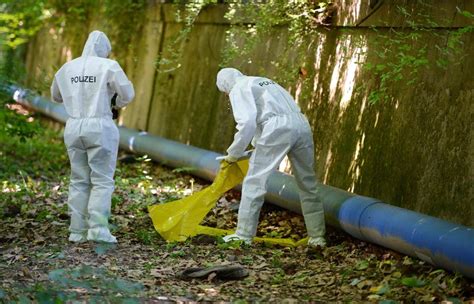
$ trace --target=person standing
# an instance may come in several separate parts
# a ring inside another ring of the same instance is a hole
[[[235,233],[224,237],[225,242],[240,240],[250,244],[256,233],[260,211],[263,204],[266,191],[267,181],[271,172],[277,169],[284,157],[288,155],[298,187],[303,214],[309,238],[308,245],[315,247],[325,247],[325,225],[323,205],[318,196],[316,185],[317,181],[314,170],[314,148],[312,132],[308,121],[289,93],[275,82],[267,78],[243,75],[239,70],[232,68],[225,68],[218,71],[216,83],[219,90],[229,96],[234,118],[237,124],[237,130],[232,143],[227,150],[227,155],[224,160],[230,163],[234,162],[244,155],[246,148],[251,142],[255,149],[250,159],[249,169],[242,186],[242,195],[238,215],[237,229]]]
[[[70,161],[71,171],[68,199],[69,212],[71,216],[69,242],[84,242],[88,240],[101,242],[116,243],[117,239],[111,233],[108,226],[108,222],[111,210],[111,198],[114,188],[114,175],[118,151],[119,131],[112,118],[111,99],[116,94],[115,102],[117,107],[122,107],[128,104],[135,96],[134,89],[121,67],[116,61],[107,58],[111,51],[110,41],[104,33],[99,31],[94,31],[89,34],[81,56],[63,65],[55,75],[51,88],[51,95],[54,101],[63,103],[69,116],[65,126],[64,139]]]

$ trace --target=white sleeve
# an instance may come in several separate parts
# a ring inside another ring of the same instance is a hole
[[[256,121],[257,111],[255,101],[250,87],[250,83],[247,83],[243,88],[238,87],[231,91],[230,95],[230,99],[234,117],[237,124],[236,128],[238,130],[234,136],[233,142],[227,150],[227,154],[236,158],[243,156],[245,151],[255,134],[256,128]]]
[[[51,93],[51,98],[52,96],[53,101],[60,103],[64,102],[59,88],[57,84],[56,77],[54,75],[53,82],[50,89]]]
[[[118,94],[116,101],[116,107],[123,107],[127,105],[127,104],[131,102],[135,95],[133,85],[128,79],[126,75],[123,70],[116,61],[112,66],[109,80],[109,84],[114,91]]]

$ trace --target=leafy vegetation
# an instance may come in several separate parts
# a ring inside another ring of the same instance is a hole
[[[18,49],[47,24],[55,25],[55,29],[61,33],[71,47],[72,51],[82,50],[82,44],[88,32],[83,30],[83,27],[75,25],[80,24],[88,27],[94,16],[100,16],[104,21],[102,30],[108,32],[115,45],[115,55],[119,57],[124,56],[133,45],[134,33],[139,31],[145,19],[144,14],[148,1],[144,0],[129,0],[125,1],[103,0],[99,1],[91,0],[7,0],[0,3],[0,44],[4,53],[8,54]]]
[[[464,48],[463,42],[467,34],[474,32],[474,24],[454,29],[445,39],[439,31],[440,22],[446,22],[452,16],[446,16],[444,20],[435,22],[432,16],[426,13],[427,10],[434,9],[434,6],[419,0],[418,3],[422,9],[418,11],[409,11],[403,6],[396,6],[397,11],[403,18],[403,24],[400,28],[390,27],[388,31],[381,32],[375,28],[371,29],[377,34],[372,46],[381,51],[375,52],[374,62],[369,61],[364,64],[364,68],[372,74],[378,82],[369,95],[369,102],[373,104],[379,102],[387,101],[392,98],[391,88],[397,83],[401,84],[414,85],[420,81],[420,76],[424,72],[429,71],[436,72],[436,69],[446,70],[450,65],[460,65],[468,54],[463,52]],[[458,9],[458,13],[474,22],[474,15],[468,11]],[[423,43],[422,35],[429,35],[433,38]],[[366,89],[363,84],[360,89]]]
[[[15,48],[22,44],[26,43],[43,25],[44,15],[44,1],[28,0],[23,1],[11,0],[4,0],[0,5],[0,45],[6,45],[11,48]]]
[[[320,29],[331,25],[336,8],[334,2],[329,0],[322,1],[269,1],[265,3],[251,2],[235,2],[231,3],[225,17],[230,23],[230,27],[226,34],[226,45],[223,51],[223,66],[227,65],[239,58],[252,58],[252,54],[259,44],[265,44],[270,36],[278,33],[278,38],[285,40],[284,54],[279,54],[279,58],[270,63],[278,69],[277,81],[287,84],[295,80],[295,68],[306,59],[305,53],[309,38],[319,34]],[[281,27],[286,27],[288,31],[286,35],[282,35]]]
[[[181,67],[180,59],[183,51],[184,43],[191,32],[195,22],[200,13],[206,6],[218,3],[218,0],[187,1],[183,1],[175,0],[174,3],[177,4],[175,16],[177,22],[183,23],[183,27],[174,37],[169,45],[167,45],[166,49],[161,52],[155,63],[158,71],[162,73],[167,73],[175,70]],[[164,56],[166,52],[168,55]]]
[[[172,43],[166,46],[166,51],[162,51],[156,61],[159,72],[169,72],[181,67],[180,60],[184,45],[200,13],[205,7],[219,3],[227,3],[228,9],[225,17],[229,22],[229,28],[226,34],[226,44],[222,51],[222,67],[240,61],[251,61],[257,47],[267,42],[269,37],[277,34],[279,39],[285,41],[283,53],[270,63],[279,71],[274,77],[283,84],[293,84],[298,76],[297,70],[306,69],[308,46],[314,37],[328,31],[341,31],[341,37],[344,37],[343,29],[331,28],[333,17],[338,8],[334,1],[271,1],[261,2],[204,0],[206,1],[177,1],[176,21],[184,24]],[[371,28],[375,38],[370,41],[370,50],[378,50],[367,57],[367,62],[359,62],[371,76],[371,81],[358,84],[356,90],[362,91],[369,90],[369,102],[374,103],[390,100],[393,93],[391,89],[395,83],[405,83],[409,85],[415,85],[426,70],[446,69],[451,65],[460,64],[463,60],[463,42],[466,36],[474,30],[473,25],[452,29],[447,38],[439,31],[440,23],[447,22],[451,15],[435,20],[429,12],[437,8],[423,0],[416,0],[417,10],[409,10],[406,5],[396,5],[397,12],[402,18],[400,27],[387,24],[387,30]],[[29,1],[8,0],[1,3],[0,24],[0,40],[5,47],[5,56],[10,58],[5,62],[11,62],[16,53],[10,52],[26,42],[47,22],[51,23],[64,30],[66,39],[74,52],[80,48],[76,43],[83,43],[85,32],[81,29],[78,33],[73,25],[78,23],[87,24],[93,20],[93,16],[103,16],[103,29],[109,33],[114,43],[116,56],[124,58],[134,46],[134,33],[139,32],[145,21],[144,14],[149,3],[145,0],[135,0],[119,1],[110,0],[92,1],[53,0]],[[474,20],[474,13],[458,8],[458,13],[469,20]],[[21,73],[12,69],[11,64],[7,74]],[[423,35],[430,35],[433,39],[420,39]],[[22,66],[17,61],[14,66]]]
[[[0,103],[0,107],[4,108],[0,112],[0,132],[1,132],[10,136],[16,136],[21,140],[19,141],[25,142],[27,138],[29,138],[36,134],[38,129],[38,125],[35,121],[35,117],[27,117],[25,111],[20,110],[18,106],[12,105],[7,105]],[[18,109],[18,112],[14,111],[15,108]]]
[[[264,43],[270,34],[274,33],[276,28],[283,26],[288,28],[287,47],[281,57],[283,61],[275,61],[270,64],[277,66],[279,73],[275,78],[283,83],[294,80],[295,50],[302,50],[308,38],[314,35],[321,26],[325,27],[330,25],[335,9],[333,2],[328,0],[319,1],[229,1],[205,0],[207,1],[191,1],[177,8],[176,20],[183,23],[183,27],[175,39],[168,52],[170,56],[164,58],[162,53],[157,61],[161,72],[168,72],[180,67],[179,61],[182,50],[182,43],[189,35],[199,14],[205,7],[222,2],[227,3],[228,7],[225,17],[229,22],[229,28],[226,33],[226,43],[222,53],[222,66],[228,66],[238,59],[247,58],[243,61],[251,61],[252,55],[259,43]],[[183,1],[173,1],[178,4]]]
[[[474,24],[450,30],[450,34],[440,33],[441,23],[450,24],[451,16],[437,17],[436,22],[429,12],[438,10],[435,6],[423,0],[417,0],[410,5],[416,5],[417,10],[408,10],[406,5],[396,5],[395,9],[402,18],[398,27],[388,23],[385,30],[374,27],[369,28],[374,38],[369,41],[370,49],[366,48],[360,55],[369,55],[366,61],[357,62],[370,74],[371,81],[357,84],[356,91],[370,90],[368,99],[371,104],[390,100],[393,96],[392,89],[398,82],[416,86],[422,74],[428,70],[435,72],[437,68],[445,71],[449,66],[461,64],[465,56],[463,40],[474,30]],[[334,1],[300,1],[230,2],[225,17],[231,24],[226,34],[226,43],[222,53],[222,66],[228,66],[236,62],[251,63],[259,46],[268,43],[270,37],[277,35],[279,40],[284,40],[283,54],[278,54],[278,59],[270,62],[278,72],[275,79],[284,84],[293,84],[298,76],[295,71],[305,74],[305,63],[308,59],[308,46],[312,44],[312,39],[329,31],[340,31],[342,40],[345,36],[345,29],[331,28],[333,16],[338,8]],[[187,4],[183,11],[186,17],[185,25],[177,41],[182,41],[189,33],[200,11],[208,5],[215,4],[216,1],[203,1],[198,4]],[[474,22],[474,13],[458,8],[458,14]],[[173,68],[179,68],[178,52],[174,52]],[[354,41],[353,44],[360,47],[365,45],[360,41]],[[420,39],[427,35],[433,39]],[[162,63],[168,59],[161,58]]]

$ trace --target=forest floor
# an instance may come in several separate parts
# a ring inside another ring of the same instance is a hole
[[[147,212],[147,206],[171,201],[192,194],[209,184],[192,176],[186,168],[171,169],[157,164],[145,156],[129,156],[121,154],[117,169],[111,220],[112,230],[120,242],[114,246],[92,243],[74,244],[67,241],[69,219],[66,206],[69,174],[69,164],[62,138],[61,130],[55,131],[36,118],[36,135],[25,140],[5,134],[0,135],[0,302],[41,303],[87,302],[92,303],[124,303],[223,302],[245,303],[250,302],[320,302],[324,303],[347,302],[406,303],[415,302],[474,303],[474,282],[458,274],[435,268],[420,260],[355,239],[344,233],[328,228],[328,247],[321,251],[311,251],[303,247],[289,248],[256,244],[249,246],[222,243],[218,238],[198,236],[182,243],[166,243],[154,229]],[[301,238],[305,236],[304,222],[300,215],[266,204],[262,210],[258,236]],[[179,272],[189,267],[222,265],[237,264],[248,270],[249,276],[240,280],[224,281],[212,274],[202,279],[184,280],[178,276]],[[204,220],[207,225],[227,229],[235,227],[239,192],[230,190]]]

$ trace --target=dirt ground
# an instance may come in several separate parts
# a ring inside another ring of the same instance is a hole
[[[328,247],[321,251],[308,250],[304,247],[292,248],[273,247],[262,244],[248,246],[222,243],[219,238],[199,236],[182,243],[166,243],[155,230],[147,213],[148,205],[168,202],[191,194],[205,187],[208,183],[191,176],[186,168],[174,170],[158,165],[145,156],[138,157],[123,155],[118,163],[111,221],[112,229],[119,241],[116,246],[92,243],[72,244],[67,241],[69,218],[67,214],[67,194],[69,166],[60,133],[46,130],[27,143],[0,136],[0,175],[1,179],[0,204],[0,302],[70,303],[75,302],[102,303],[233,302],[237,303],[258,302],[313,302],[330,303],[353,302],[402,303],[421,302],[467,303],[474,301],[474,282],[454,273],[434,268],[422,261],[353,238],[342,232],[328,228]],[[301,238],[306,235],[302,216],[266,204],[262,212],[258,232],[259,236]],[[233,190],[224,196],[206,218],[205,225],[222,228],[234,228],[240,193]],[[218,265],[240,265],[248,271],[249,276],[236,280],[221,280],[214,272],[203,278],[190,280],[181,278],[178,273],[190,267],[208,267]]]

